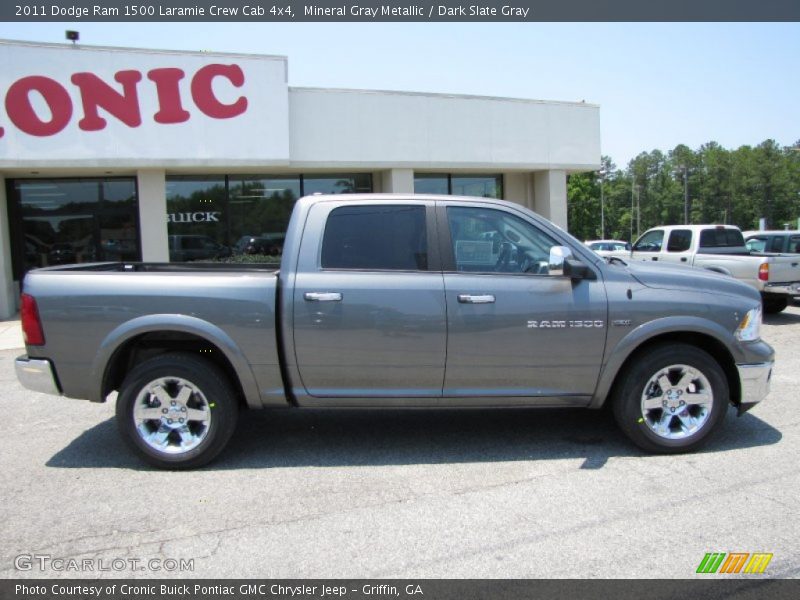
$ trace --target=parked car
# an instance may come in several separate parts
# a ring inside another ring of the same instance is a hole
[[[751,251],[745,246],[744,237],[737,227],[729,225],[678,225],[652,228],[643,234],[633,245],[631,256],[633,260],[648,261],[702,268],[731,276],[744,282],[760,292],[765,312],[776,313],[785,309],[790,299],[800,296],[800,262],[797,258]]]
[[[773,231],[750,231],[744,232],[745,243],[748,250],[759,252],[772,252],[781,253],[800,254],[800,231],[796,230],[775,230]]]
[[[618,240],[591,240],[584,242],[587,246],[601,256],[607,257],[610,256],[617,256],[621,258],[627,257],[630,255],[631,245],[629,242]]]
[[[640,447],[651,452],[674,453],[698,449],[722,423],[730,403],[745,413],[768,394],[774,350],[760,338],[761,308],[758,292],[740,281],[705,270],[681,270],[603,259],[569,234],[518,204],[479,197],[377,195],[317,195],[300,199],[293,209],[279,271],[261,265],[112,263],[45,268],[29,272],[24,279],[21,314],[27,354],[15,360],[17,377],[28,389],[103,402],[116,391],[117,428],[130,447],[145,460],[162,468],[195,468],[214,458],[233,436],[240,407],[414,407],[612,407],[620,428]]]
[[[229,257],[232,254],[230,248],[221,244],[210,237],[205,235],[170,235],[168,240],[170,261],[177,262],[187,262],[199,260],[204,260]]]
[[[278,256],[282,252],[285,235],[282,234],[278,236],[242,236],[237,242],[234,247],[234,251],[238,254],[242,254],[253,255],[257,254],[273,256]]]

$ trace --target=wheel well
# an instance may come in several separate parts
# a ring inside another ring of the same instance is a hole
[[[161,331],[141,334],[127,341],[116,350],[109,361],[104,374],[101,397],[104,401],[108,394],[119,389],[128,373],[136,365],[151,358],[172,352],[183,352],[196,355],[218,367],[226,376],[232,385],[242,406],[246,404],[241,384],[233,366],[222,351],[218,347],[201,336],[180,332]]]
[[[692,332],[671,332],[656,336],[645,341],[630,354],[618,371],[613,384],[607,398],[613,397],[615,389],[630,364],[649,351],[652,347],[666,343],[682,343],[694,346],[705,351],[717,361],[725,374],[728,383],[730,395],[730,400],[736,407],[740,403],[741,395],[740,382],[734,359],[724,344],[712,337],[704,334]]]

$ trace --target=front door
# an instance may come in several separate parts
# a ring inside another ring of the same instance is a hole
[[[572,281],[569,277],[548,275],[549,250],[560,243],[526,218],[523,212],[511,211],[499,206],[467,204],[443,203],[438,213],[443,241],[442,250],[448,317],[447,365],[443,396],[460,397],[540,397],[543,405],[551,402],[585,404],[594,391],[603,357],[606,334],[607,305],[604,287],[601,279]]]

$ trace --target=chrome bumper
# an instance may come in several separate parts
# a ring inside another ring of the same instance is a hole
[[[45,359],[32,359],[25,356],[21,356],[16,359],[15,364],[16,375],[21,384],[26,388],[34,391],[54,395],[60,395],[60,391],[58,387],[51,363]]]
[[[736,365],[741,383],[741,396],[740,403],[743,405],[752,405],[763,400],[769,392],[770,388],[770,382],[773,362],[766,362],[764,363]]]
[[[782,294],[792,296],[800,296],[800,282],[786,282],[788,283],[765,284],[763,291],[766,293]]]

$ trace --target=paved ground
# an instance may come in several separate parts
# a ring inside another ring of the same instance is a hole
[[[150,470],[132,458],[116,435],[112,406],[49,397],[24,391],[15,381],[11,362],[18,351],[0,350],[0,405],[7,417],[0,422],[0,577],[66,575],[57,571],[15,571],[13,558],[20,554],[46,554],[57,558],[102,559],[107,569],[113,558],[195,558],[195,577],[691,577],[706,551],[772,552],[771,576],[800,576],[800,526],[797,493],[800,488],[800,412],[798,408],[800,308],[794,306],[765,325],[764,336],[780,353],[768,401],[740,419],[730,412],[722,434],[702,453],[677,457],[646,457],[627,443],[605,413],[580,412],[279,412],[251,414],[223,458],[202,472],[170,473]],[[157,576],[148,570],[118,575]]]

